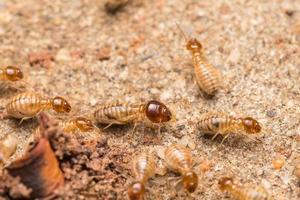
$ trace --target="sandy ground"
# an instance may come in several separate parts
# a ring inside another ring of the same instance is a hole
[[[300,2],[296,0],[253,1],[241,0],[228,1],[162,0],[148,1],[134,0],[115,16],[109,15],[104,11],[102,0],[48,1],[44,0],[10,1],[0,0],[0,65],[20,65],[25,74],[25,82],[28,89],[51,96],[60,95],[68,98],[73,108],[71,115],[78,115],[92,112],[96,105],[118,99],[122,101],[141,102],[155,98],[167,103],[176,112],[177,122],[162,129],[161,135],[157,135],[154,130],[147,129],[143,133],[141,127],[132,135],[132,126],[118,127],[100,131],[100,135],[105,135],[111,144],[132,153],[140,152],[146,148],[155,148],[177,142],[188,144],[192,149],[197,163],[195,170],[200,171],[199,164],[206,160],[211,162],[212,168],[201,177],[200,187],[194,195],[194,199],[228,199],[229,195],[220,192],[217,186],[217,180],[224,175],[234,176],[238,182],[248,185],[270,183],[272,193],[276,200],[299,200],[299,186],[293,172],[296,157],[300,152],[299,144],[300,90]],[[200,135],[196,128],[197,120],[201,114],[209,111],[223,111],[239,116],[252,116],[260,121],[265,133],[259,137],[263,143],[258,143],[233,134],[221,145],[221,137],[214,141]],[[222,71],[224,85],[215,98],[210,100],[203,98],[195,82],[191,56],[185,48],[185,41],[174,23],[179,24],[188,35],[198,38],[204,45],[205,53],[212,64]],[[150,181],[149,185],[148,199],[189,199],[184,192],[175,193],[166,183],[175,174],[169,173],[165,176],[158,176]],[[1,134],[15,134],[24,142],[32,134],[35,123],[32,121],[16,128],[16,122],[9,120],[0,122]],[[276,156],[283,156],[285,163],[280,171],[273,170],[272,161]],[[0,103],[3,107],[14,93],[5,91],[1,96]],[[121,193],[117,199],[124,199]],[[22,150],[23,142],[18,148]]]

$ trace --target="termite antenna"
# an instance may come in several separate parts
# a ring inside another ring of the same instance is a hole
[[[176,25],[182,35],[186,41],[187,43],[188,39],[188,38],[186,34],[177,22],[175,22]]]

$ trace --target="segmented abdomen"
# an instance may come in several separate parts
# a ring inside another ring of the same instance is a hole
[[[155,171],[155,161],[153,155],[150,153],[142,153],[135,158],[133,162],[133,173],[134,175],[139,181],[144,182],[152,176],[154,175]]]
[[[74,120],[70,120],[70,121],[61,122],[60,125],[63,129],[63,131],[67,132],[70,133],[68,132],[73,132],[77,130],[76,122]]]
[[[228,133],[228,131],[234,130],[237,124],[236,123],[236,119],[232,117],[222,113],[206,113],[201,116],[198,123],[198,127],[201,132],[211,134],[219,133],[220,134],[224,134]]]
[[[130,123],[137,119],[138,117],[141,113],[141,106],[133,106],[126,103],[122,103],[117,102],[109,104],[99,107],[94,113],[94,118],[100,123],[111,124],[109,123],[122,124]]]
[[[206,60],[201,54],[202,53],[194,53],[194,59],[193,57],[196,77],[197,82],[199,86],[206,94],[211,95],[212,95],[219,89],[220,85],[220,73],[218,69],[217,69],[209,63]]]
[[[165,151],[165,155],[164,155],[166,163],[167,163],[168,167],[180,173],[182,173],[192,168],[193,164],[192,155],[190,149],[189,149],[184,146],[180,144],[171,144]]]
[[[41,101],[42,103],[42,99],[41,96],[38,95],[33,93],[21,93],[12,98],[8,104],[6,106],[6,114],[12,117],[19,118],[29,117],[33,117],[42,110],[43,107]]]

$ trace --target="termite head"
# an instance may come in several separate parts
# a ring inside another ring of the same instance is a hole
[[[202,49],[202,45],[196,38],[192,38],[194,39],[191,39],[187,42],[186,47],[187,49],[193,52],[201,51]]]
[[[228,189],[231,188],[234,183],[233,180],[233,178],[229,177],[222,177],[218,182],[218,183],[220,190],[221,190],[223,191]]]
[[[171,111],[167,108],[167,106],[160,102],[155,100],[152,100],[147,103],[145,112],[147,117],[151,122],[156,123],[168,122],[169,121],[172,119],[172,115]]]
[[[258,121],[250,117],[245,117],[247,118],[244,118],[242,122],[244,126],[245,131],[249,134],[253,134],[258,133],[261,131],[261,127],[258,122]]]
[[[198,185],[198,177],[196,173],[192,171],[188,171],[190,172],[187,172],[182,175],[183,177],[183,186],[189,193],[193,193],[196,189]]]
[[[59,113],[67,113],[71,111],[71,107],[70,105],[64,98],[60,97],[57,97],[53,98],[52,102],[52,106],[55,111]]]
[[[145,190],[144,184],[138,181],[137,181],[135,182],[134,182],[129,186],[128,191],[128,196],[130,200],[141,200],[143,197]]]
[[[93,125],[91,120],[81,117],[77,117],[75,120],[76,126],[83,132],[87,132],[92,130],[94,126]]]
[[[5,72],[4,72],[8,80],[13,81],[17,81],[23,78],[23,74],[21,70],[18,68],[13,66],[9,66],[5,68]]]

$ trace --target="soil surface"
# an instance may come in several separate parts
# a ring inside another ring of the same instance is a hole
[[[176,115],[177,121],[163,126],[159,135],[157,129],[146,128],[140,123],[133,132],[133,125],[113,126],[104,130],[102,126],[84,138],[72,140],[53,140],[52,143],[66,180],[65,186],[59,190],[57,199],[126,199],[126,187],[133,180],[131,172],[131,160],[135,154],[143,151],[160,149],[172,143],[182,143],[192,149],[195,161],[195,170],[200,176],[199,189],[189,197],[183,190],[175,191],[173,185],[176,181],[169,179],[179,175],[169,172],[164,175],[157,175],[149,181],[146,199],[231,199],[230,195],[219,190],[217,183],[221,176],[233,176],[237,182],[249,186],[261,184],[268,186],[275,200],[295,200],[300,198],[299,182],[293,172],[296,161],[300,154],[299,135],[300,101],[300,3],[296,0],[275,0],[271,1],[253,0],[224,0],[220,1],[206,0],[155,0],[151,1],[133,0],[115,14],[106,13],[103,0],[64,1],[30,0],[0,0],[0,66],[13,65],[20,66],[25,76],[24,80],[11,85],[48,96],[59,95],[65,97],[73,107],[70,115],[59,115],[52,111],[46,112],[60,122],[79,115],[90,115],[101,103],[114,101],[145,102],[151,99],[159,99],[167,104]],[[222,136],[215,140],[202,135],[197,129],[197,121],[201,114],[209,111],[225,112],[237,116],[251,116],[261,123],[264,132],[257,137],[261,142],[251,140],[243,135],[233,134],[221,144]],[[198,38],[202,42],[207,59],[222,72],[222,87],[215,97],[210,99],[205,98],[196,84],[191,56],[185,48],[185,39],[176,25],[177,22],[186,35]],[[0,120],[1,138],[8,134],[15,134],[20,140],[18,149],[12,160],[22,154],[25,147],[38,125],[36,119],[28,120],[20,125],[18,120]],[[16,180],[10,177],[4,169],[0,185],[0,199],[7,199],[28,196],[30,191]],[[2,89],[0,99],[0,106],[4,108],[9,99],[18,92],[11,89]],[[279,170],[274,170],[274,162],[279,159],[285,163]]]

